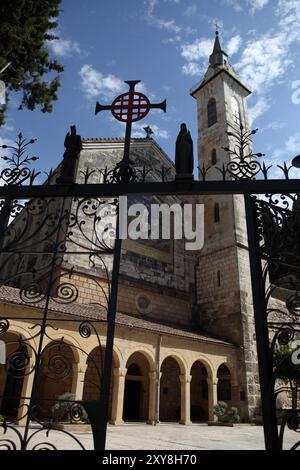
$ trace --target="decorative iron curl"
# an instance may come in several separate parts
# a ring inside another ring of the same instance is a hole
[[[0,318],[0,335],[4,334],[5,333],[9,330],[10,324],[8,319],[4,318]]]
[[[9,375],[18,378],[20,377],[20,372],[24,372],[29,364],[30,360],[27,350],[24,345],[24,347],[17,350],[10,354],[7,358],[6,364],[6,368],[8,371]]]
[[[80,336],[86,339],[90,337],[92,332],[90,324],[88,322],[84,322],[79,325],[79,332]]]
[[[57,303],[65,304],[75,302],[77,299],[79,294],[78,290],[76,286],[72,284],[67,282],[63,282],[63,283],[57,286],[56,289],[56,296],[52,299]]]
[[[47,365],[47,370],[49,371],[50,375],[45,373],[43,369],[44,374],[49,378],[53,380],[61,380],[65,378],[71,373],[72,369],[72,365],[69,359],[65,356],[61,354],[55,354],[49,358]]]
[[[70,419],[75,422],[79,422],[86,421],[87,415],[85,410],[83,406],[79,403],[78,402],[74,402],[69,409]]]

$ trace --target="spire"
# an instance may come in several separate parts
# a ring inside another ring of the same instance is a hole
[[[219,37],[219,32],[217,28],[215,35],[216,34],[214,46],[212,54],[210,55],[209,62],[212,67],[221,66],[226,66],[228,62],[228,54],[222,49]]]

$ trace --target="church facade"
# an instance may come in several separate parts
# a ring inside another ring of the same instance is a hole
[[[204,245],[200,251],[185,251],[184,240],[123,240],[117,311],[113,371],[111,383],[109,421],[114,424],[121,424],[127,421],[144,421],[149,423],[177,421],[183,424],[215,420],[214,407],[219,401],[226,401],[228,405],[237,407],[241,417],[245,422],[260,417],[259,381],[257,363],[245,216],[242,196],[206,196],[189,197],[188,202],[203,203],[205,208]],[[77,291],[76,301],[69,305],[63,305],[51,299],[48,307],[52,325],[58,327],[45,337],[42,364],[51,364],[51,356],[62,351],[70,365],[70,373],[59,381],[43,377],[38,378],[38,396],[36,400],[45,416],[51,411],[44,398],[53,399],[69,391],[79,400],[99,399],[99,388],[95,385],[97,374],[95,364],[101,362],[106,340],[106,313],[96,305],[105,302],[109,287],[103,266],[82,253],[82,233],[78,228],[73,234],[72,247],[63,254],[60,281],[67,283],[71,276]],[[202,82],[192,89],[191,94],[197,103],[198,139],[198,155],[199,169],[204,164],[211,167],[206,179],[222,179],[215,167],[228,163],[228,155],[222,148],[233,145],[229,131],[248,127],[248,119],[246,98],[250,93],[229,64],[227,54],[223,51],[217,34],[208,69]],[[1,337],[7,344],[7,355],[15,354],[20,336],[31,346],[28,350],[27,373],[23,379],[11,379],[8,368],[0,364],[0,390],[2,415],[14,407],[19,423],[23,421],[27,399],[31,394],[33,382],[34,355],[29,351],[37,349],[37,339],[30,332],[40,314],[42,303],[24,302],[19,294],[20,286],[11,282],[0,288],[0,317],[10,316],[10,327]],[[76,171],[76,181],[80,181],[101,162],[101,167],[113,168],[123,155],[124,139],[85,138]],[[152,180],[163,171],[166,178],[175,179],[175,166],[153,138],[132,139],[130,158],[136,168],[142,168],[152,162],[149,176]],[[86,338],[81,334],[72,318],[90,321],[96,320],[97,335],[93,334]],[[132,199],[128,202],[160,203],[185,202],[184,197],[154,197]],[[15,278],[21,269],[17,263],[6,268],[11,279],[13,268]],[[111,272],[111,257],[105,257],[106,269]],[[4,399],[13,389],[16,396],[14,401]],[[25,264],[33,261],[28,254]],[[92,230],[85,221],[85,229]]]

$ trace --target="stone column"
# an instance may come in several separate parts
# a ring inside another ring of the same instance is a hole
[[[190,385],[192,377],[191,375],[183,374],[179,376],[181,384],[181,399],[180,424],[183,424],[188,425],[193,423],[191,423],[190,414]]]
[[[72,366],[73,368],[72,385],[71,390],[74,395],[76,400],[82,400],[83,398],[84,383],[86,370],[87,370],[87,364],[75,363],[74,362]]]
[[[113,368],[114,380],[113,392],[112,403],[112,413],[110,423],[116,425],[124,423],[123,418],[124,393],[125,385],[125,381],[127,370],[127,368]]]
[[[32,393],[33,383],[35,373],[34,369],[35,361],[35,357],[34,360],[31,356],[26,372],[27,376],[26,374],[24,377],[22,389],[21,394],[21,399],[19,403],[19,407],[17,417],[17,421],[19,425],[25,425],[27,419],[28,407]]]
[[[152,371],[148,373],[149,377],[149,398],[148,417],[147,424],[151,424],[152,425],[156,424],[156,400],[157,380],[157,375],[156,371]]]
[[[216,421],[217,417],[215,416],[213,411],[214,407],[218,402],[217,393],[217,388],[218,378],[214,377],[212,378],[207,378],[208,388],[208,409],[209,421]]]

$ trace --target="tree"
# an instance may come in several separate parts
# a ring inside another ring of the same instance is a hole
[[[23,92],[19,109],[25,107],[33,111],[38,105],[43,113],[52,111],[52,102],[58,99],[57,92],[60,85],[59,74],[63,71],[63,67],[55,60],[51,60],[47,46],[47,42],[59,38],[51,33],[59,24],[55,21],[60,12],[59,6],[62,0],[1,0],[0,7],[0,72],[7,64],[12,63],[1,73],[0,78],[6,84],[7,99],[11,91]],[[3,124],[7,104],[0,111],[0,125]]]

